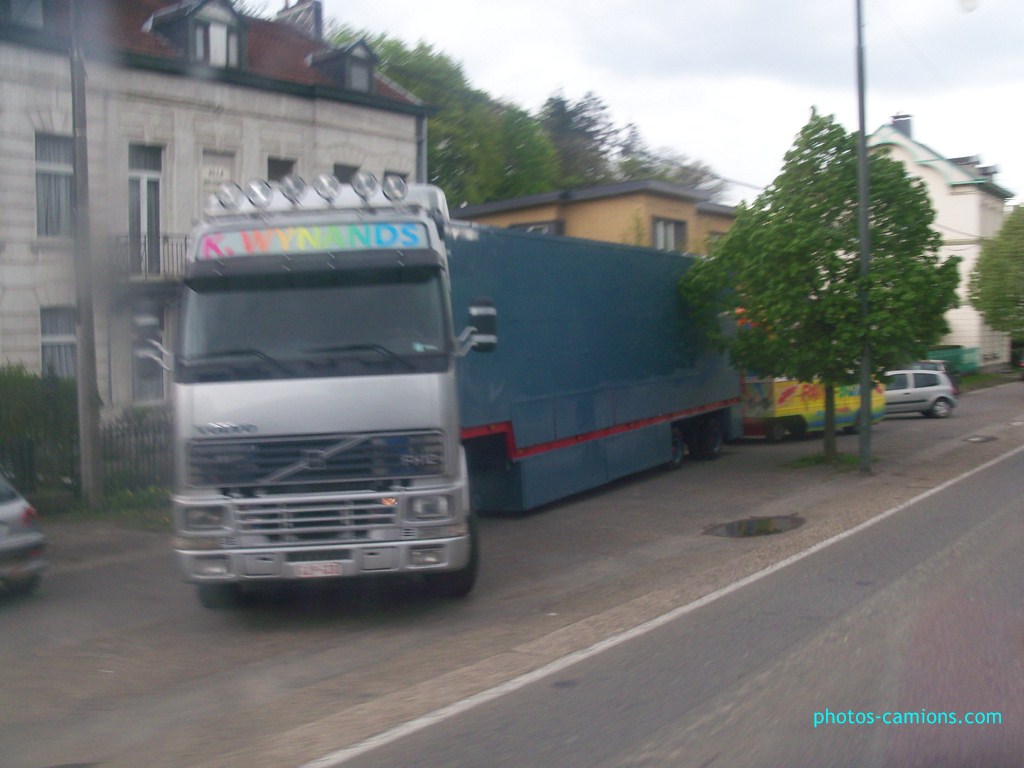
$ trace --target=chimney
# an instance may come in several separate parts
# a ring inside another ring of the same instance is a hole
[[[274,21],[286,23],[317,40],[323,40],[323,17],[321,0],[299,0],[289,7],[289,0],[285,0],[284,8],[277,13]]]
[[[908,138],[913,138],[912,133],[912,117],[909,115],[902,115],[894,115],[892,119],[892,126],[898,131]]]

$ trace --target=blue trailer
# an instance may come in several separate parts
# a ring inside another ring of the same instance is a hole
[[[723,442],[741,436],[740,379],[723,355],[710,351],[689,319],[675,285],[696,257],[636,247],[487,227],[456,222],[448,241],[454,317],[465,317],[471,304],[481,296],[493,299],[499,322],[498,347],[491,354],[466,356],[459,361],[458,381],[463,444],[466,450],[474,508],[491,511],[525,511],[659,465],[679,465],[685,453],[697,458],[716,458]]]
[[[299,178],[225,186],[211,201],[193,235],[182,295],[173,384],[176,480],[172,498],[177,560],[185,580],[195,583],[202,604],[213,607],[234,603],[244,590],[259,582],[414,574],[442,594],[461,597],[473,590],[479,562],[477,510],[525,511],[660,464],[679,464],[685,454],[713,458],[724,440],[739,435],[739,379],[721,356],[710,354],[683,307],[675,286],[693,259],[651,250],[451,223],[442,190],[359,174],[348,187],[326,174],[309,187]]]

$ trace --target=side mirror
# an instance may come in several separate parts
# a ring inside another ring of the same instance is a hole
[[[482,352],[489,352],[494,350],[497,344],[497,315],[495,306],[493,301],[487,298],[479,298],[474,300],[469,309],[469,324],[460,335],[459,340],[462,347],[460,354],[465,355],[470,349]]]
[[[165,371],[173,372],[173,366],[170,361],[173,359],[171,352],[161,345],[158,341],[152,340],[147,340],[146,343],[154,348],[153,350],[147,349],[143,346],[134,348],[134,357],[141,360],[150,360]]]

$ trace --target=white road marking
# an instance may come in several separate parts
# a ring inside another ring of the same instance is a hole
[[[700,598],[536,669],[359,742],[305,764],[300,768],[336,768],[355,758],[518,690],[545,677],[558,673],[576,664],[645,634],[775,573],[872,526],[923,500],[1024,451],[1024,445],[1013,450],[922,493],[850,529],[818,543],[809,548]]]

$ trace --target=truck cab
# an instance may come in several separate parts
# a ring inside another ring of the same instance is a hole
[[[196,583],[202,604],[212,607],[234,602],[247,586],[264,582],[402,573],[419,574],[445,594],[465,595],[474,587],[478,558],[476,526],[469,503],[466,463],[460,441],[455,361],[458,354],[493,343],[493,336],[472,327],[457,338],[452,317],[445,233],[449,212],[441,190],[386,178],[383,186],[361,174],[350,189],[325,176],[309,187],[294,177],[276,185],[226,186],[212,201],[194,234],[182,292],[173,381],[176,475],[173,510],[177,559],[185,580]],[[484,306],[482,327],[493,320]]]

